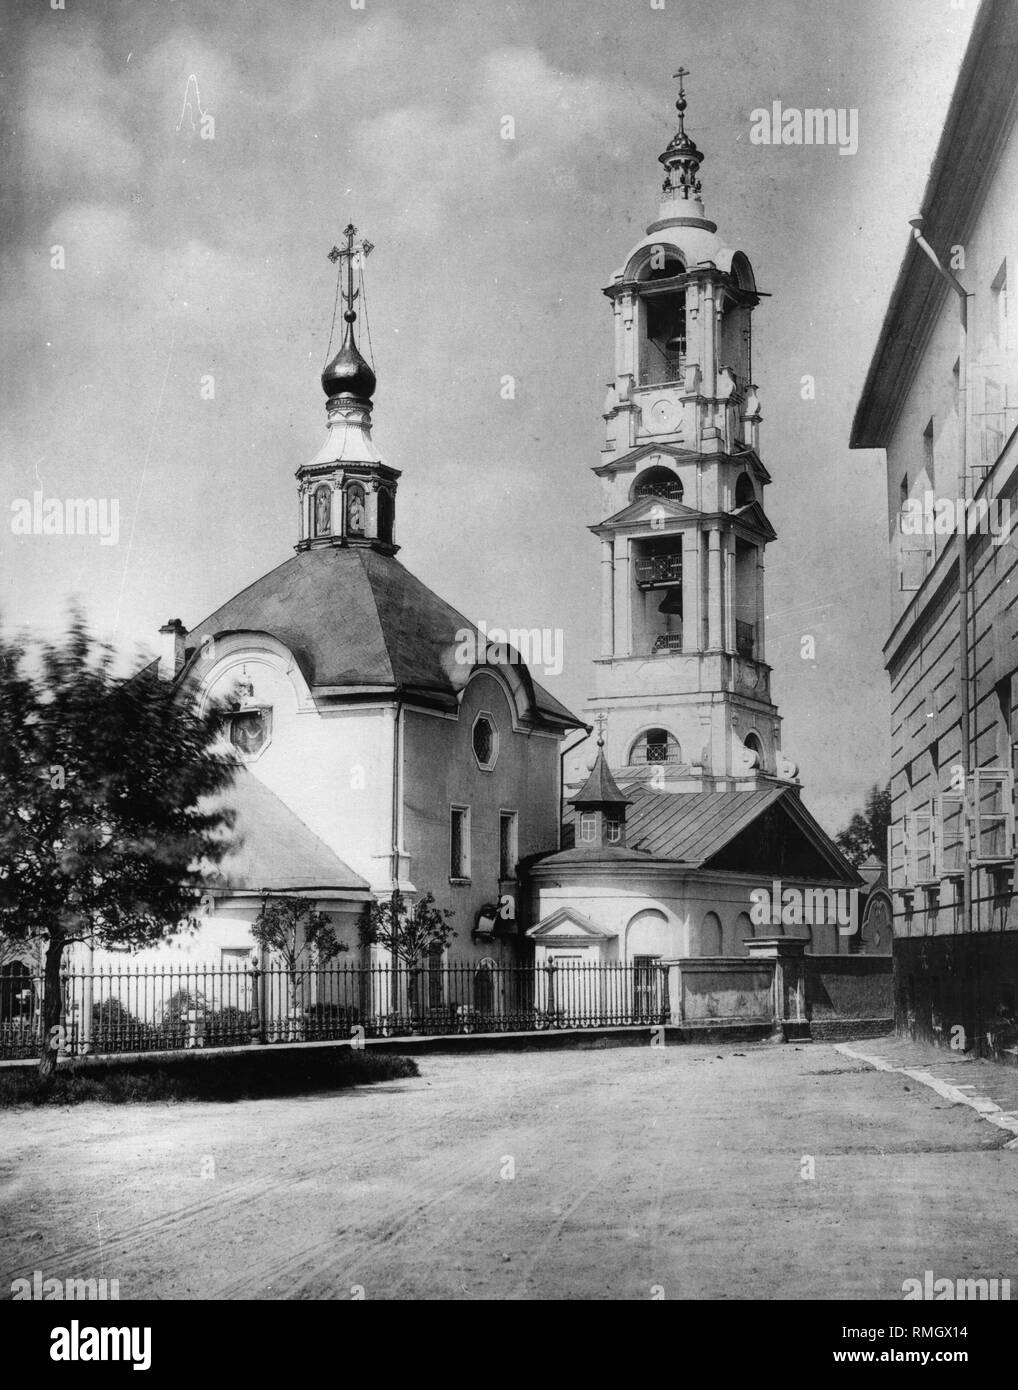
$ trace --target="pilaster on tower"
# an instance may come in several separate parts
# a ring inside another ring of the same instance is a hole
[[[590,528],[601,543],[601,655],[597,663],[598,689],[590,711],[612,713],[607,755],[611,766],[676,789],[749,786],[774,778],[793,779],[796,771],[780,750],[780,719],[770,697],[770,668],[764,660],[764,552],[776,537],[762,505],[769,475],[759,455],[760,402],[752,378],[752,315],[761,300],[749,258],[725,244],[704,209],[700,171],[705,157],[686,130],[685,68],[679,68],[678,129],[659,159],[666,169],[659,212],[604,290],[613,308],[614,361],[603,412],[607,431],[601,462],[593,468],[601,483],[601,521]]]

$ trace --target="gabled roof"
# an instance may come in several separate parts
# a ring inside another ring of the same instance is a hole
[[[190,664],[199,658],[203,636],[218,638],[237,632],[269,633],[291,651],[309,687],[389,692],[451,710],[474,668],[455,657],[464,631],[477,635],[474,625],[412,575],[396,558],[365,547],[326,546],[304,550],[260,578],[191,630],[187,645],[195,647]],[[533,679],[524,664],[515,665],[531,707],[520,714],[530,725],[557,730],[586,726]],[[480,652],[485,651],[486,640],[477,634]]]
[[[654,496],[644,496],[637,499],[618,512],[588,529],[596,533],[602,528],[610,526],[616,527],[628,524],[637,525],[650,523],[654,518],[668,517],[683,518],[698,515],[694,510],[675,500]]]
[[[615,772],[632,803],[625,819],[629,853],[641,851],[652,858],[670,860],[687,867],[773,874],[777,876],[827,878],[858,885],[860,877],[801,803],[797,791],[785,784],[744,792],[664,792],[626,781],[624,768]],[[570,808],[564,818],[564,844],[569,844],[576,815]]]
[[[755,500],[733,510],[729,515],[738,519],[752,530],[763,534],[769,541],[777,540],[777,535],[760,503]]]
[[[636,446],[600,465],[596,465],[592,470],[598,475],[633,466],[642,458],[657,454],[669,455],[677,461],[691,463],[703,457],[700,453],[677,444],[650,441]]]
[[[296,814],[251,772],[241,767],[232,785],[218,794],[214,803],[234,809],[235,819],[231,836],[232,846],[210,879],[214,887],[239,891],[293,891],[298,893],[315,889],[330,889],[366,902],[370,896],[368,882],[339,858]]]
[[[526,935],[533,939],[557,938],[565,940],[574,939],[614,939],[619,934],[601,927],[572,907],[567,905],[558,909],[527,930]]]

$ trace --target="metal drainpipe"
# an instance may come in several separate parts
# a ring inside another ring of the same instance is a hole
[[[967,302],[969,294],[954,275],[942,265],[936,253],[922,235],[923,217],[917,216],[909,219],[915,242],[931,262],[939,275],[959,297],[960,349],[959,356],[958,410],[960,443],[959,450],[959,494],[962,505],[963,524],[958,528],[959,662],[961,752],[967,791],[972,769],[970,676],[969,663],[969,592],[967,526],[968,347]],[[963,880],[963,931],[972,933],[972,868],[970,856],[966,853]]]

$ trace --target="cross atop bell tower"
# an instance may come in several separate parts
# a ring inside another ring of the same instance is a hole
[[[728,247],[703,209],[699,172],[705,157],[686,129],[686,67],[678,67],[678,129],[659,158],[666,171],[658,214],[604,290],[613,310],[614,360],[603,411],[606,427],[602,461],[593,468],[601,483],[601,520],[590,528],[601,542],[601,652],[590,714],[612,714],[604,754],[617,774],[674,790],[729,789],[794,777],[794,768],[780,750],[780,720],[770,697],[770,668],[765,661],[764,552],[775,536],[762,502],[770,477],[759,455],[760,402],[752,378],[752,315],[760,301],[750,260],[742,251]]]

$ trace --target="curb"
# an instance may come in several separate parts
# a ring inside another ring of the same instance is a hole
[[[835,1049],[847,1056],[860,1061],[879,1071],[901,1074],[926,1087],[952,1103],[965,1105],[972,1109],[983,1119],[1015,1136],[1002,1147],[1011,1150],[1018,1150],[1018,1114],[1004,1110],[986,1097],[967,1093],[975,1090],[974,1086],[968,1085],[960,1087],[944,1081],[931,1073],[913,1068],[895,1066],[881,1058],[860,1051],[845,1044],[835,1044]]]

